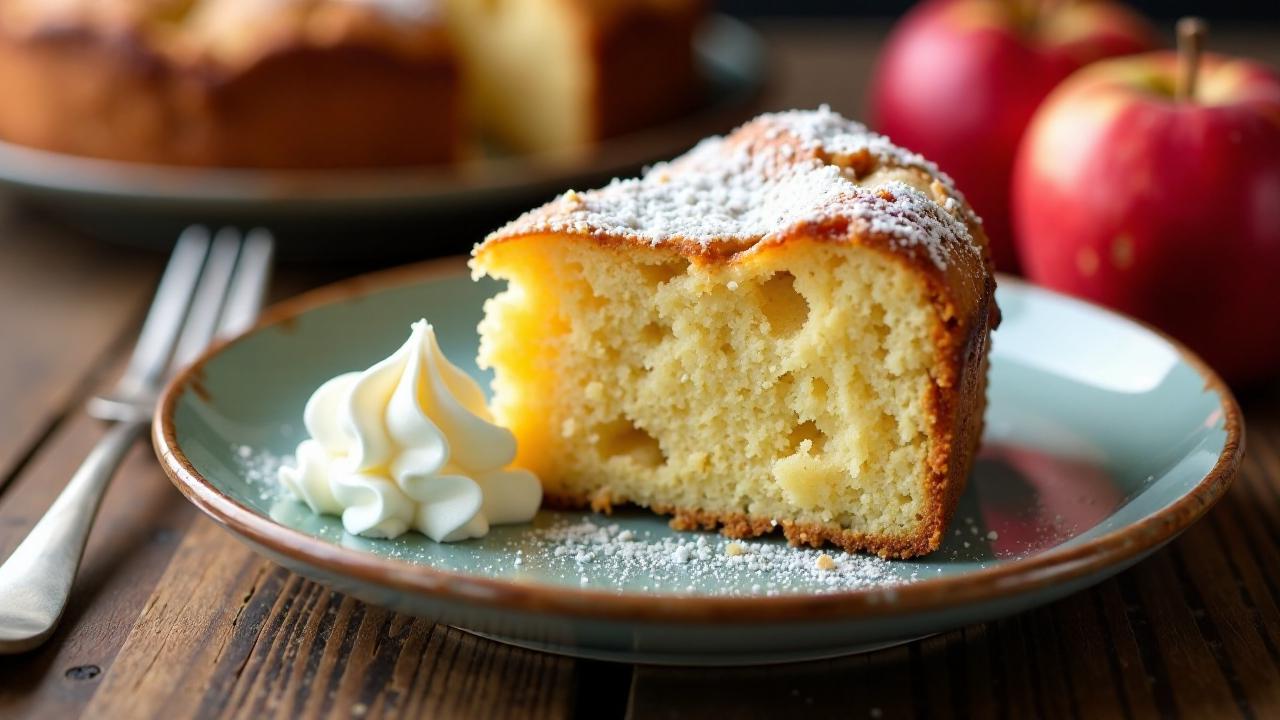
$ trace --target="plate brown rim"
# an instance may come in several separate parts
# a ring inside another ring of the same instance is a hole
[[[893,617],[1015,597],[1051,585],[1070,581],[1137,559],[1175,537],[1206,513],[1224,494],[1238,470],[1243,453],[1243,422],[1240,407],[1225,382],[1187,347],[1149,325],[1095,305],[1003,275],[998,282],[1023,285],[1085,305],[1139,326],[1166,341],[1205,380],[1205,387],[1218,395],[1227,438],[1214,466],[1197,485],[1170,506],[1138,522],[1076,546],[1064,547],[959,576],[926,579],[903,585],[812,595],[797,594],[766,597],[732,597],[620,594],[597,590],[485,578],[382,558],[366,552],[333,545],[280,524],[243,505],[215,487],[195,469],[177,442],[173,413],[179,399],[199,376],[204,365],[230,346],[263,329],[291,323],[301,314],[328,305],[411,284],[460,275],[465,269],[464,258],[454,257],[403,266],[358,276],[307,292],[270,307],[252,330],[213,347],[168,383],[157,406],[152,431],[157,458],[173,483],[197,507],[220,524],[266,549],[340,576],[347,576],[397,591],[511,611],[630,621],[730,624],[758,621],[774,622]]]

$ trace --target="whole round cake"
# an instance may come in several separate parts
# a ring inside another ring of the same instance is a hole
[[[479,135],[519,152],[578,150],[604,138],[673,117],[691,106],[697,90],[691,37],[704,12],[702,0],[271,0],[0,0],[0,140],[53,151],[122,161],[199,166],[317,168],[421,165],[456,161],[474,152]]]
[[[492,234],[474,251],[473,270],[507,281],[509,287],[486,304],[479,361],[495,371],[493,409],[497,422],[512,429],[520,442],[516,464],[538,474],[550,503],[607,510],[626,502],[673,515],[676,528],[720,528],[728,535],[747,538],[780,529],[791,542],[834,546],[905,558],[937,549],[973,462],[982,431],[990,332],[999,321],[986,236],[962,195],[935,166],[825,108],[764,115],[723,138],[708,139],[684,156],[598,190],[567,193]]]

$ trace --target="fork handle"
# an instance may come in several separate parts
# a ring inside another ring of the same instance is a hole
[[[48,510],[8,559],[0,567],[0,653],[22,652],[39,644],[52,632],[65,608],[90,529],[107,485],[126,453],[138,438],[147,423],[136,420],[113,424],[92,450]]]

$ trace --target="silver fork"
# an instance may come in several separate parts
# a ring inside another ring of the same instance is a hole
[[[147,428],[160,388],[170,374],[194,360],[214,339],[235,335],[253,325],[266,290],[274,244],[269,232],[255,228],[243,238],[236,229],[223,228],[213,238],[203,227],[193,226],[182,233],[168,262],[126,370],[109,395],[93,398],[86,407],[91,415],[113,422],[42,518],[0,568],[0,653],[18,653],[40,645],[53,631],[64,611],[92,523],[105,489],[127,451]]]

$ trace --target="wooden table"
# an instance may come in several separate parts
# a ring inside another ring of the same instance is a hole
[[[245,717],[280,716],[581,717],[937,717],[1280,716],[1280,384],[1242,396],[1249,431],[1243,472],[1220,506],[1176,542],[1114,580],[1042,609],[876,653],[831,661],[752,669],[669,669],[580,661],[511,648],[452,629],[370,607],[297,577],[250,552],[187,504],[161,473],[148,446],[136,447],[106,496],[64,622],[47,646],[27,654],[0,658],[0,717]],[[134,339],[164,258],[153,253],[103,245],[67,232],[0,199],[0,557],[9,553],[50,502],[103,429],[81,411],[85,398],[114,379]],[[772,24],[767,29],[778,59],[776,107],[828,103],[857,115],[868,69],[882,28]],[[275,284],[278,296],[336,278],[343,269],[284,269]],[[1277,35],[1254,32],[1232,34],[1222,45],[1280,60]]]

